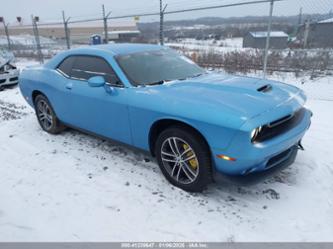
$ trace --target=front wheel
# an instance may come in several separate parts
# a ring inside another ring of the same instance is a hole
[[[35,109],[37,118],[40,125],[43,130],[49,133],[53,134],[57,134],[64,130],[65,128],[58,119],[50,103],[47,98],[43,95],[39,94],[35,99]]]
[[[156,142],[155,150],[155,154],[162,172],[167,179],[175,186],[190,192],[200,192],[212,181],[211,172],[211,160],[208,146],[201,136],[187,127],[180,127],[176,126],[167,129],[160,134]]]

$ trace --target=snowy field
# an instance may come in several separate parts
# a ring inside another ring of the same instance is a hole
[[[220,53],[224,53],[236,51],[248,51],[250,52],[254,50],[250,48],[243,48],[243,38],[229,38],[221,40],[212,40],[214,39],[206,40],[199,40],[188,38],[185,39],[180,39],[179,41],[175,42],[167,42],[166,45],[175,49],[179,49],[189,51],[198,51],[207,52],[212,51]]]
[[[35,38],[34,36],[29,34],[24,34],[26,35],[14,35],[10,36],[10,41],[12,45],[18,45],[31,46],[35,46]],[[51,39],[46,37],[40,36],[40,41],[41,45],[55,45],[56,43],[55,41]],[[8,43],[7,38],[6,36],[0,36],[0,45],[5,45],[6,47]]]
[[[0,92],[0,241],[251,241],[332,241],[333,235],[333,84],[333,75],[310,81],[308,77],[296,79],[291,75],[279,74],[270,77],[293,84],[305,90],[308,96],[308,106],[314,113],[312,126],[304,138],[305,152],[300,152],[294,164],[274,177],[254,186],[241,187],[228,184],[212,184],[208,190],[200,194],[190,194],[173,187],[164,179],[155,162],[143,155],[118,145],[71,130],[55,136],[47,134],[39,127],[32,109],[25,103],[17,87]],[[17,64],[20,68],[36,62],[21,61]]]
[[[190,38],[187,38],[181,39],[177,42],[171,42],[166,44],[169,46],[182,46],[186,47],[190,49],[199,49],[203,50],[216,49],[219,47],[232,48],[236,49],[237,48],[242,48],[243,44],[243,38],[237,38],[239,37],[235,38],[228,38],[221,40],[207,39],[209,40],[198,40]]]

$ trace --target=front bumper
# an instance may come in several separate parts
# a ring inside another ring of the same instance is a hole
[[[260,178],[259,175],[265,175],[279,168],[283,168],[293,163],[296,157],[298,144],[302,139],[304,135],[311,123],[312,111],[306,110],[302,119],[298,125],[290,130],[276,137],[264,142],[256,144],[249,143],[245,143],[244,140],[236,138],[226,150],[212,149],[212,155],[214,156],[213,160],[215,164],[215,178],[219,178],[218,175],[221,174],[225,176],[246,176],[246,178]],[[216,155],[220,155],[223,154],[235,158],[235,161],[227,161],[216,157]]]
[[[18,84],[19,70],[10,70],[10,71],[3,73],[0,74],[0,86],[8,86]]]
[[[253,172],[243,175],[232,175],[224,174],[216,171],[215,170],[213,175],[215,183],[216,182],[224,182],[235,183],[239,185],[248,185],[255,184],[275,175],[277,173],[293,164],[296,158],[298,151],[299,150],[298,145],[293,146],[287,150],[289,152],[287,156],[278,161],[273,165],[275,166],[270,167],[265,170]]]

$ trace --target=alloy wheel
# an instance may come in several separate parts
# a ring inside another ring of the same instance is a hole
[[[187,142],[180,138],[176,137],[168,137],[163,143],[161,147],[161,159],[164,167],[172,178],[178,182],[182,184],[189,184],[194,182],[198,176],[199,172],[199,162],[194,150],[192,148]]]
[[[52,128],[53,124],[53,119],[51,109],[46,101],[42,100],[39,100],[37,104],[37,115],[40,122],[42,126],[45,130],[48,130]]]

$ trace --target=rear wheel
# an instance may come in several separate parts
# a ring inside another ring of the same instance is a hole
[[[211,162],[209,150],[207,145],[197,133],[185,127],[180,127],[176,126],[167,129],[160,134],[156,142],[155,151],[159,165],[163,174],[173,185],[190,192],[201,192],[211,181]]]
[[[61,124],[61,123],[57,117],[50,103],[47,98],[43,95],[42,96],[41,94],[36,97],[34,102],[35,104],[35,109],[37,118],[40,125],[43,130],[49,133],[53,134],[57,134],[64,130],[65,126]]]

